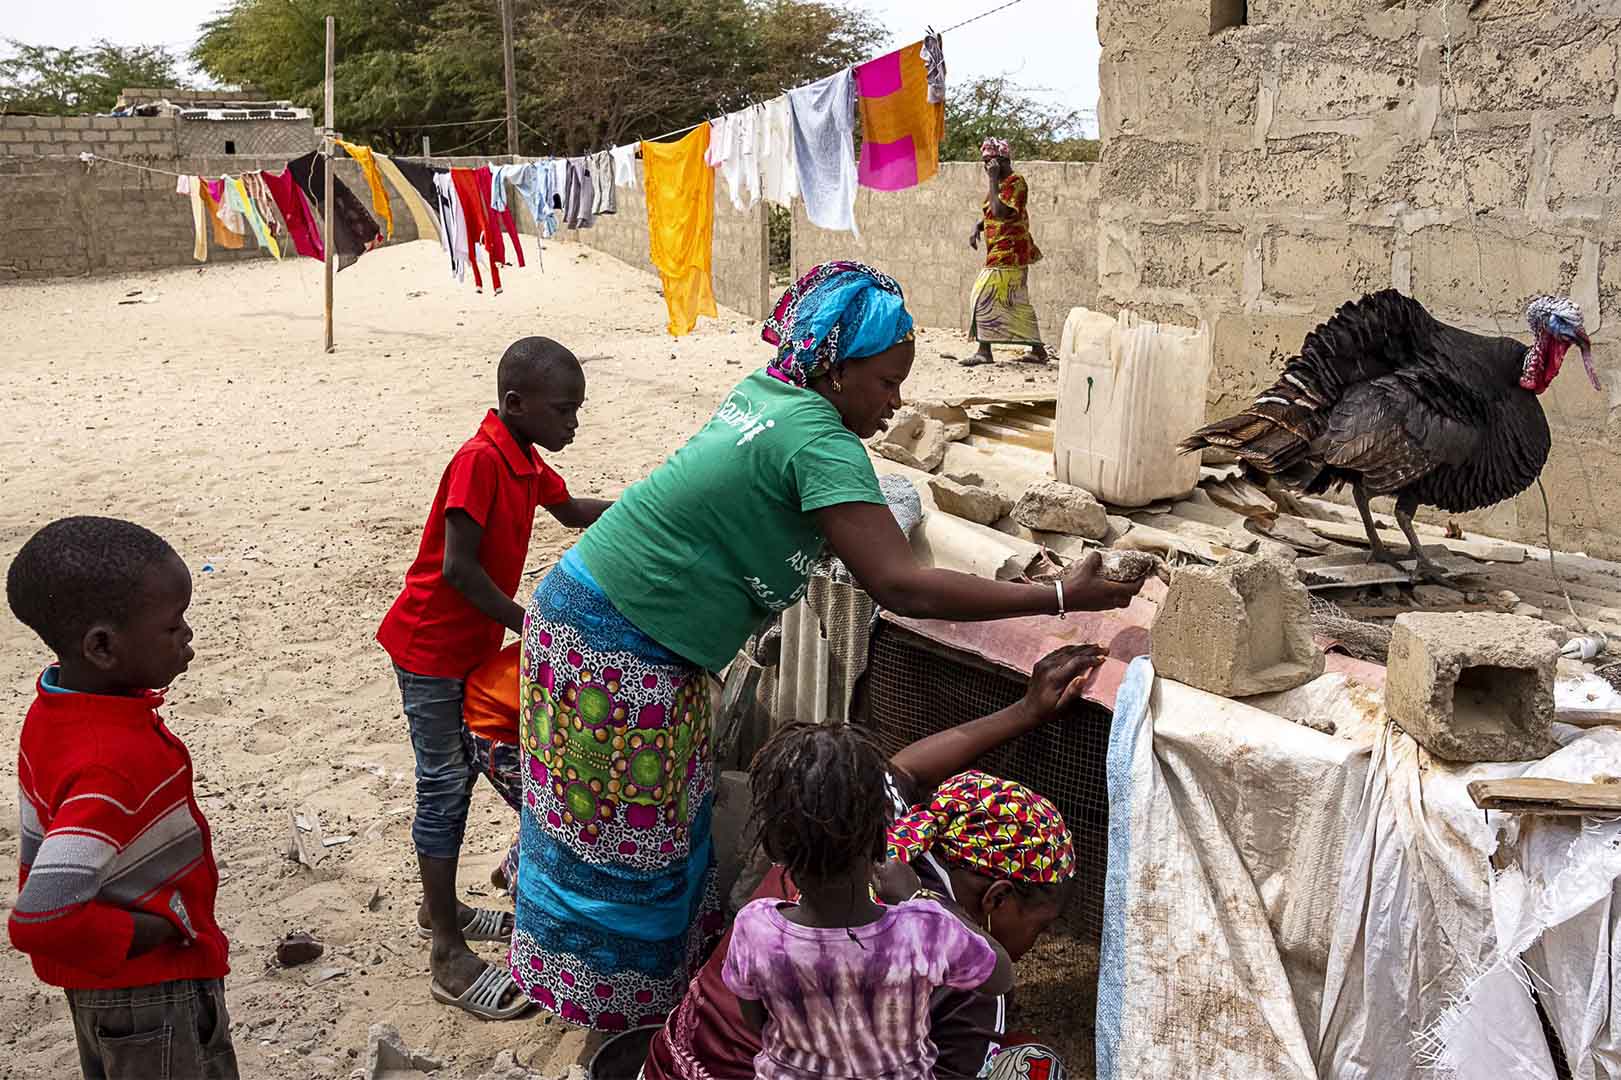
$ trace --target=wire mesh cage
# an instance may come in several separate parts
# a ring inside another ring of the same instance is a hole
[[[1057,930],[1094,956],[1101,936],[1108,819],[1106,757],[1112,713],[1088,701],[1076,717],[1040,728],[984,756],[977,766],[996,776],[1022,783],[1053,801],[1063,815],[1074,840],[1078,873]],[[1023,697],[1027,679],[970,654],[948,648],[887,621],[881,621],[872,642],[868,673],[860,704],[851,720],[868,728],[886,752],[891,754],[923,737],[1007,707]]]

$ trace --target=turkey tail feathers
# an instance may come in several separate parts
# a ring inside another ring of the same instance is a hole
[[[1231,451],[1260,472],[1271,475],[1288,471],[1306,458],[1323,425],[1318,396],[1287,372],[1276,385],[1263,394],[1244,412],[1207,425],[1178,443],[1179,452],[1190,453],[1209,446]]]

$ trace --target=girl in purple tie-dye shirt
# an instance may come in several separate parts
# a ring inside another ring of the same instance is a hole
[[[936,988],[979,989],[994,996],[1012,988],[1012,964],[1002,946],[974,925],[948,899],[923,892],[904,864],[892,864],[883,875],[886,908],[875,902],[871,885],[884,854],[890,809],[883,754],[855,729],[844,725],[794,724],[783,729],[756,755],[751,778],[753,825],[770,858],[786,867],[801,891],[797,904],[765,899],[747,905],[738,915],[721,977],[739,999],[745,1019],[762,1029],[762,1049],[754,1061],[758,1080],[818,1080],[859,1077],[874,1080],[931,1080],[937,1052],[928,1036],[930,996]]]

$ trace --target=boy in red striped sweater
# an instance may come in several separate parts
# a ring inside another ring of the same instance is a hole
[[[223,992],[229,946],[214,917],[218,878],[208,826],[193,795],[190,754],[158,716],[162,689],[186,669],[194,654],[184,613],[191,599],[191,579],[185,564],[164,540],[138,525],[105,517],[71,517],[46,525],[25,544],[8,570],[6,589],[11,609],[58,657],[43,673],[20,735],[20,889],[7,925],[13,946],[30,957],[41,981],[65,988],[86,1080],[165,1077],[234,1080],[238,1075]]]

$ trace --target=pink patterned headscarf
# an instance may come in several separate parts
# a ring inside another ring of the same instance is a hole
[[[982,142],[981,151],[982,159],[997,158],[1011,159],[1011,147],[1008,140],[992,136],[987,138]]]

